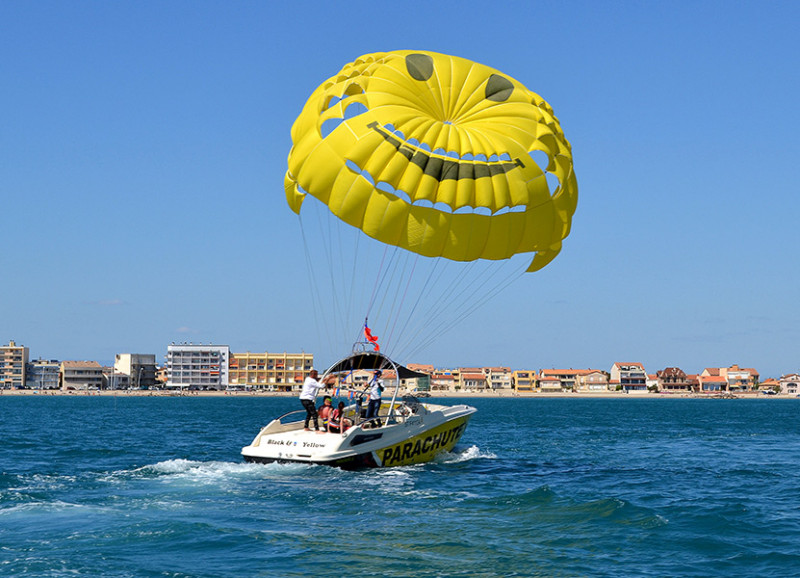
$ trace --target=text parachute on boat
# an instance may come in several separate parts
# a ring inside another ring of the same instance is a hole
[[[302,225],[307,249],[310,237],[327,234],[321,251],[332,264],[328,289],[335,293],[350,284],[349,291],[335,298],[341,319],[332,321],[358,328],[368,312],[373,327],[382,327],[383,344],[392,339],[393,327],[432,297],[436,272],[427,274],[419,296],[400,289],[385,309],[392,312],[377,324],[373,309],[392,288],[402,288],[410,276],[418,276],[419,258],[466,263],[504,262],[522,254],[528,266],[514,265],[516,272],[540,270],[559,253],[577,204],[577,184],[573,169],[571,148],[549,104],[511,77],[489,67],[461,58],[424,51],[398,51],[363,55],[314,90],[292,128],[293,143],[284,184],[289,205],[302,219],[310,200],[316,205],[312,232]],[[352,311],[354,325],[340,300],[351,297],[356,282],[373,288],[361,311]],[[364,235],[379,242],[384,254],[361,255]],[[360,268],[366,258],[375,273],[370,281],[350,271],[350,262]],[[332,229],[327,216],[356,230],[355,247],[351,247],[350,233]],[[443,290],[444,304],[451,304],[454,290]],[[462,316],[472,306],[458,305],[455,317]],[[485,288],[470,294],[479,298],[492,292]],[[319,267],[318,257],[309,255],[311,267]],[[392,260],[406,259],[403,266]],[[452,274],[443,283],[453,282]]]

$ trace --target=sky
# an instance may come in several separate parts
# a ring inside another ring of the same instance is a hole
[[[112,360],[117,352],[155,353],[161,361],[170,342],[225,343],[234,351],[313,352],[320,367],[348,353],[329,351],[315,327],[298,219],[286,204],[283,186],[292,124],[315,87],[362,54],[399,49],[429,50],[468,58],[505,72],[545,98],[553,108],[572,147],[579,190],[578,208],[561,254],[542,271],[526,275],[409,361],[442,367],[496,365],[518,368],[610,368],[616,362],[642,362],[649,373],[674,365],[689,373],[736,364],[757,369],[763,378],[800,371],[800,294],[798,189],[800,58],[796,36],[799,2],[379,2],[4,2],[0,3],[0,339],[28,346],[32,358]]]

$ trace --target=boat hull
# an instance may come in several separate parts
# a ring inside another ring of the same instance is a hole
[[[350,428],[345,434],[308,432],[300,430],[276,431],[277,427],[267,426],[254,440],[252,444],[242,449],[243,458],[249,462],[262,463],[285,462],[308,463],[332,466],[349,470],[403,466],[431,461],[440,453],[451,451],[462,436],[475,409],[468,405],[450,407],[438,406],[436,410],[422,415],[413,415],[399,423],[372,429],[365,429],[360,426]]]

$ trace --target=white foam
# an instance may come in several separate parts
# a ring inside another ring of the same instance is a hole
[[[439,463],[456,463],[468,461],[476,459],[497,459],[497,455],[491,452],[482,451],[481,449],[474,445],[470,446],[470,447],[463,449],[454,448],[452,452],[440,454],[435,461]]]

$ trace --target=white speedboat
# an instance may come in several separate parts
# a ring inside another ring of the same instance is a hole
[[[358,370],[392,370],[396,372],[396,385],[391,400],[383,399],[378,417],[368,420],[363,417],[366,406],[358,401],[358,391],[354,401],[345,407],[344,415],[350,426],[341,431],[314,432],[304,430],[305,410],[293,411],[277,418],[264,427],[250,444],[242,449],[242,454],[247,462],[297,462],[327,465],[350,469],[399,466],[431,461],[438,453],[450,451],[460,439],[475,408],[465,405],[448,406],[421,402],[412,396],[397,397],[401,379],[425,376],[394,362],[380,353],[360,352],[343,359],[329,368],[323,376],[349,374]]]

